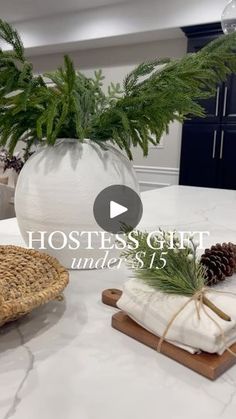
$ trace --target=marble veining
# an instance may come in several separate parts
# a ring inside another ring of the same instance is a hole
[[[234,419],[236,409],[236,366],[214,382],[208,380],[167,358],[112,329],[110,323],[114,309],[101,305],[101,293],[103,289],[111,287],[119,288],[130,275],[124,265],[121,270],[79,271],[70,273],[70,283],[65,292],[65,297],[63,302],[54,301],[34,311],[29,315],[15,323],[10,324],[0,329],[0,419],[122,419],[152,419],[158,416],[164,419],[194,419],[212,418]],[[144,215],[139,227],[155,230],[159,227],[193,230],[209,230],[211,234],[207,240],[206,245],[224,241],[236,241],[236,191],[227,191],[175,186],[143,193]],[[0,232],[1,244],[23,244],[15,220],[0,221]]]
[[[30,349],[26,344],[25,342],[24,335],[22,334],[19,322],[18,320],[15,325],[15,327],[19,335],[20,339],[20,345],[25,348],[26,352],[27,352],[29,361],[28,363],[28,367],[26,366],[25,370],[25,374],[17,389],[17,390],[14,396],[12,404],[4,417],[4,419],[8,419],[12,417],[16,411],[18,404],[21,402],[20,393],[31,371],[34,367],[34,355]]]

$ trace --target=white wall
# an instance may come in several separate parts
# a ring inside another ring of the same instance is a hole
[[[105,89],[111,81],[122,82],[127,73],[132,70],[134,66],[143,61],[157,57],[182,57],[186,52],[186,39],[181,38],[179,39],[158,41],[139,44],[84,50],[77,51],[70,54],[74,61],[77,68],[79,68],[87,75],[91,75],[95,69],[102,68],[103,72],[106,77],[104,85]],[[164,135],[162,143],[159,147],[151,147],[148,158],[143,158],[141,151],[137,149],[134,150],[134,165],[137,171],[140,181],[142,189],[147,189],[164,186],[171,184],[178,183],[179,163],[181,139],[181,126],[178,122],[170,125],[169,135]],[[53,70],[57,67],[62,64],[63,58],[62,53],[48,55],[36,56],[31,57],[36,72],[43,72]]]
[[[171,38],[181,35],[179,27],[219,21],[227,0],[130,0],[99,7],[100,1],[91,8],[86,10],[78,10],[74,4],[74,12],[67,4],[68,0],[64,2],[63,9],[57,6],[57,0],[54,1],[54,8],[47,9],[47,0],[41,0],[34,3],[44,3],[39,6],[35,5],[35,11],[29,15],[27,5],[30,1],[24,2],[25,6],[21,8],[21,19],[25,11],[25,20],[14,23],[22,36],[27,52],[32,55],[59,51],[84,49],[96,46],[101,47],[135,42],[135,36],[138,42]],[[10,13],[14,21],[17,19],[17,10]],[[4,17],[4,7],[1,11]],[[41,17],[43,12],[45,17]]]

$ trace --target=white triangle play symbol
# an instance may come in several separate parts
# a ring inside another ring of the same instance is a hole
[[[128,211],[128,208],[121,205],[114,201],[110,201],[110,219],[112,219],[116,217],[121,214],[122,214]]]

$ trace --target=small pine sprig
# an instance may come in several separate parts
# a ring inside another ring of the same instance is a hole
[[[177,234],[171,242],[168,234],[160,229],[161,238],[157,235],[152,236],[149,243],[148,239],[148,233],[137,231],[135,237],[138,243],[138,249],[133,249],[133,242],[127,235],[127,244],[123,254],[128,264],[133,270],[136,277],[156,290],[168,294],[180,295],[192,298],[197,294],[201,295],[201,303],[205,305],[221,318],[226,321],[232,320],[227,314],[213,304],[206,296],[204,291],[206,287],[206,279],[207,279],[205,267],[201,264],[197,257],[197,248],[199,244],[191,236],[186,240],[184,249],[180,249],[180,244]],[[142,258],[143,265],[141,269],[136,265],[138,252]],[[163,257],[166,262],[160,269],[159,265],[160,261]],[[160,249],[154,250],[152,248],[158,248],[161,240],[163,244]],[[153,254],[155,251],[155,263],[153,263]]]
[[[138,243],[138,249],[132,250],[133,242],[127,237],[127,241],[126,248],[123,254],[128,264],[134,271],[136,277],[156,289],[167,293],[190,296],[204,287],[205,283],[205,269],[198,261],[196,251],[198,244],[191,237],[185,241],[186,245],[184,249],[180,249],[180,242],[176,233],[172,244],[170,240],[170,235],[166,232],[160,230],[160,234],[152,235],[148,242],[148,232],[135,231],[135,238]],[[143,265],[141,269],[137,265],[137,254],[140,255]],[[164,258],[166,262],[164,267],[160,267],[160,262]],[[154,252],[155,254],[154,264],[152,261]],[[162,246],[159,250],[160,242],[162,242]]]

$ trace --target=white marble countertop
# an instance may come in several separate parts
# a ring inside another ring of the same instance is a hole
[[[215,418],[234,419],[236,410],[236,365],[215,382],[209,381],[166,357],[152,350],[111,328],[110,323],[114,309],[101,304],[101,293],[103,289],[111,287],[119,288],[130,274],[123,268],[119,271],[75,271],[71,273],[71,281],[65,292],[65,302],[52,302],[36,310],[28,316],[15,323],[0,329],[0,419],[134,419],[152,419],[159,416],[163,419],[211,419]],[[195,231],[200,230],[208,230],[211,234],[206,244],[225,241],[236,241],[236,191],[230,191],[173,186],[143,193],[144,213],[141,226],[150,229],[155,229],[159,226]],[[1,244],[23,244],[21,240],[15,219],[0,221],[0,234]]]

